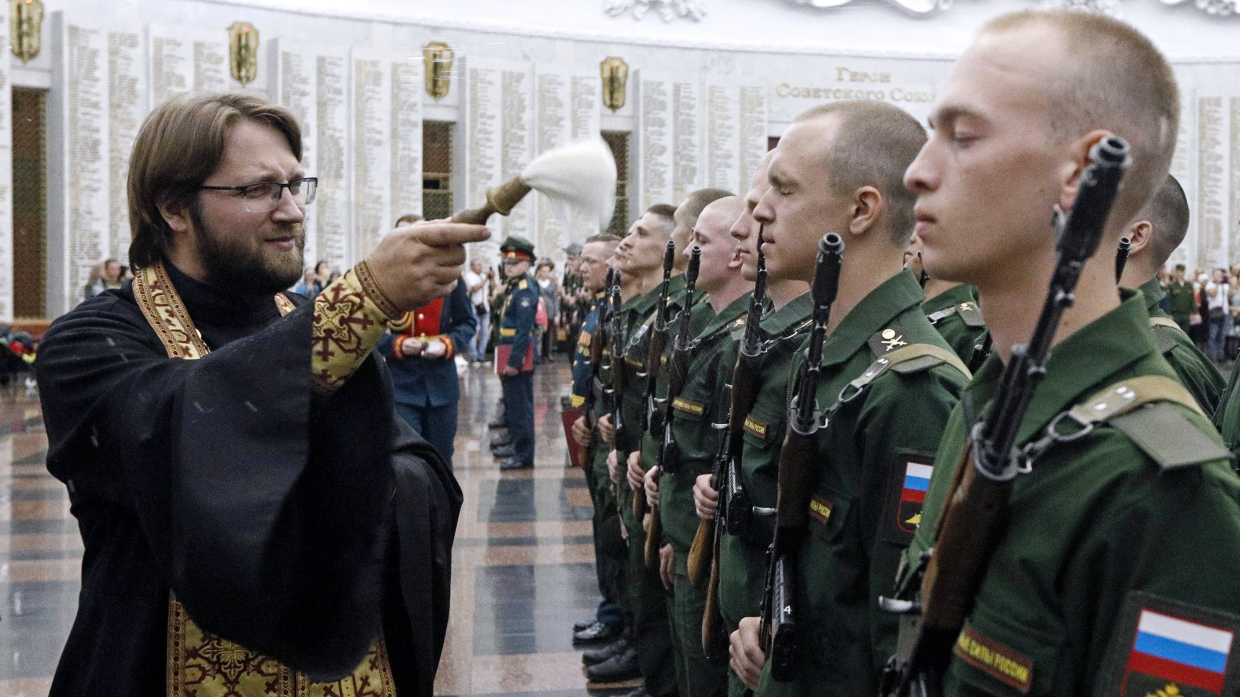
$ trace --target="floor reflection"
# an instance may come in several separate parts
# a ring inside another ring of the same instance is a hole
[[[463,376],[454,468],[465,495],[454,555],[453,605],[448,637],[436,687],[439,695],[537,695],[541,697],[583,697],[586,693],[579,652],[571,647],[571,624],[592,614],[598,602],[590,529],[591,503],[581,470],[568,469],[559,400],[568,393],[568,365],[558,362],[538,368],[535,379],[536,468],[501,474],[488,450],[491,432],[486,426],[494,414],[501,387],[491,365],[472,365]],[[47,473],[45,466],[47,444],[36,399],[19,392],[0,391],[0,595],[0,697],[44,697],[75,614],[79,589],[82,546],[64,486]]]

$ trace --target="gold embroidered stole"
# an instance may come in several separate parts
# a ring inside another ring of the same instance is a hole
[[[395,697],[395,690],[383,639],[377,638],[357,668],[343,680],[331,683],[313,683],[303,674],[293,671],[274,659],[260,655],[197,626],[170,592],[167,649],[167,696],[172,697],[330,697],[348,695],[359,697]],[[141,270],[134,278],[133,291],[139,308],[160,339],[170,358],[196,359],[210,353],[161,263]],[[287,297],[278,293],[273,297],[282,316],[296,308]]]

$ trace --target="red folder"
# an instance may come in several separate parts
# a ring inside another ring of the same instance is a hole
[[[571,467],[584,467],[585,448],[579,445],[573,437],[572,432],[572,427],[576,420],[584,414],[584,405],[570,409],[566,409],[561,412],[562,421],[566,437]]]
[[[498,375],[501,371],[508,366],[512,347],[511,345],[500,345],[496,347],[495,368]],[[527,345],[524,362],[520,369],[521,372],[528,372],[533,371],[533,346],[532,342]]]

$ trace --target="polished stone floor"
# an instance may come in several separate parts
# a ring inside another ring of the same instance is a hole
[[[488,451],[488,428],[501,388],[490,366],[472,366],[463,378],[454,467],[465,497],[455,545],[451,620],[436,687],[439,695],[487,695],[518,694],[534,697],[584,697],[587,693],[579,653],[571,644],[571,623],[592,615],[599,599],[593,568],[590,499],[581,470],[567,469],[564,437],[560,419],[560,396],[568,394],[568,365],[559,361],[539,368],[535,378],[537,448],[535,469],[501,474]],[[20,391],[0,389],[0,612],[0,697],[43,697],[76,611],[82,545],[63,485],[45,470],[46,445],[37,399]]]

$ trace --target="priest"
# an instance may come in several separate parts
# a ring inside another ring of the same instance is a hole
[[[44,338],[36,366],[49,442],[48,469],[66,485],[85,545],[80,606],[54,678],[51,695],[298,695],[315,693],[429,697],[446,629],[452,539],[461,502],[461,491],[442,458],[395,415],[384,363],[371,355],[388,322],[449,292],[459,277],[465,243],[487,239],[485,227],[438,222],[404,226],[383,239],[372,254],[310,300],[283,291],[301,276],[305,209],[315,198],[317,182],[301,168],[301,129],[290,112],[251,94],[182,97],[155,108],[142,126],[131,157],[128,184],[134,282],[91,299],[57,320]]]

